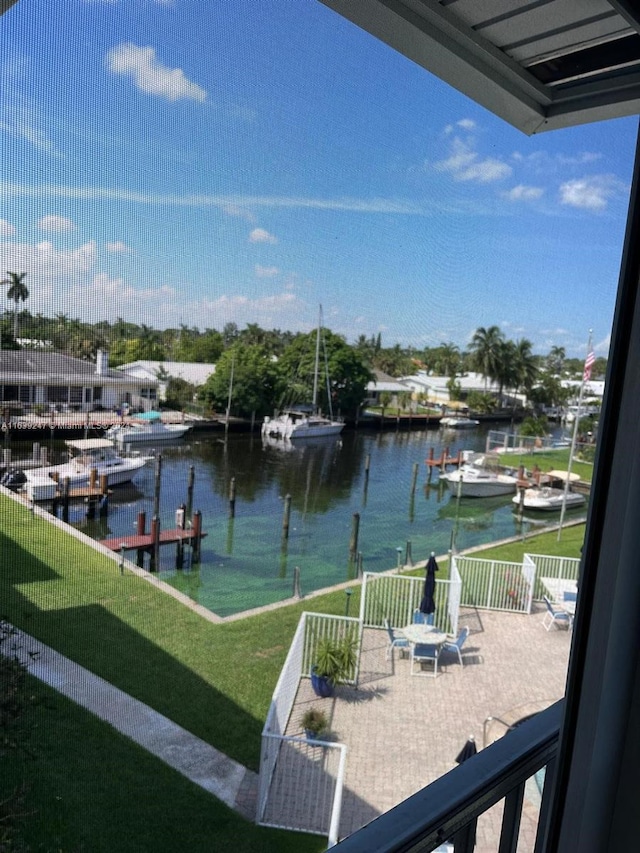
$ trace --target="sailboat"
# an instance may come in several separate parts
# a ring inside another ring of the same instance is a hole
[[[324,416],[320,411],[317,404],[322,322],[322,309],[321,306],[316,336],[316,341],[312,403],[309,407],[298,407],[285,409],[273,418],[265,417],[262,427],[262,435],[285,440],[293,440],[324,437],[338,435],[342,430],[344,425],[342,421],[334,419],[331,409],[331,398],[328,394],[330,412],[328,417]]]

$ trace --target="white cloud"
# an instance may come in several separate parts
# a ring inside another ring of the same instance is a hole
[[[273,244],[277,243],[277,238],[264,229],[260,228],[254,228],[249,235],[249,241],[253,243],[268,243]]]
[[[144,93],[161,96],[173,102],[183,98],[203,102],[208,94],[203,88],[188,79],[181,68],[166,68],[156,59],[156,50],[152,47],[140,47],[131,43],[122,43],[108,52],[106,59],[107,66],[113,73],[131,76],[136,86]]]
[[[73,230],[75,227],[74,223],[66,217],[55,215],[47,215],[42,217],[38,221],[38,228],[43,231],[54,233],[61,233]]]
[[[488,157],[481,157],[475,149],[470,141],[465,141],[457,137],[452,140],[450,157],[434,164],[436,170],[449,173],[456,181],[473,181],[481,183],[489,183],[509,177],[512,173],[512,167],[503,161]]]
[[[130,251],[130,249],[124,242],[120,241],[115,241],[111,242],[107,242],[106,247],[107,251],[113,253],[126,253]]]
[[[520,184],[514,187],[510,190],[503,193],[503,197],[511,201],[531,201],[539,199],[544,193],[544,189],[539,187],[528,186]]]
[[[0,219],[0,237],[9,237],[15,235],[15,227],[5,219]]]
[[[559,189],[560,200],[561,204],[596,212],[604,210],[610,199],[619,194],[623,189],[622,183],[612,175],[596,175],[568,181],[562,184]]]
[[[269,267],[265,267],[260,265],[255,265],[255,273],[258,278],[272,278],[278,275],[280,271],[277,267],[273,266]]]
[[[69,277],[88,272],[94,267],[97,259],[97,249],[95,241],[90,241],[73,250],[57,250],[50,241],[44,241],[36,244],[7,243],[0,245],[0,269],[19,269],[38,279],[47,278]]]

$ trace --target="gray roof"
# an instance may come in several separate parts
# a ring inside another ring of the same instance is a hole
[[[527,134],[632,114],[640,112],[640,8],[627,0],[320,0],[327,5]]]
[[[30,350],[11,351],[3,349],[0,353],[0,382],[7,384],[82,384],[86,385],[123,384],[138,386],[141,382],[115,369],[109,369],[104,373],[98,375],[95,363],[75,358],[61,353]]]

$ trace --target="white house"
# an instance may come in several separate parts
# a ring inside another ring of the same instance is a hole
[[[391,396],[390,404],[393,406],[398,406],[398,398],[400,394],[407,393],[411,394],[411,388],[403,381],[395,379],[382,371],[373,369],[375,379],[367,383],[367,395],[366,404],[373,405],[380,405],[380,395],[388,392]]]
[[[1,351],[0,352],[0,404],[4,407],[20,407],[26,411],[55,409],[65,411],[93,411],[103,409],[116,409],[125,404],[146,411],[155,407],[158,381],[154,379],[141,379],[110,368],[108,364],[108,354],[104,351],[98,351],[95,363],[79,359],[60,353],[35,350]]]
[[[209,377],[215,372],[215,365],[202,363],[167,361],[138,360],[133,362],[119,365],[117,369],[133,377],[150,382],[154,381],[158,383],[158,396],[162,401],[166,398],[167,379],[159,379],[159,376],[165,376],[169,378],[182,379],[195,386],[204,385]]]

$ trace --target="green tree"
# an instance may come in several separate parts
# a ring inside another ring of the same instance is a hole
[[[485,379],[485,393],[487,389],[487,380],[498,380],[501,363],[501,357],[504,352],[502,347],[504,340],[504,335],[496,325],[487,328],[479,327],[473,335],[470,347],[473,364]]]
[[[367,383],[374,378],[354,348],[348,345],[343,338],[327,329],[323,329],[320,356],[317,406],[324,411],[355,415],[366,397]],[[311,403],[315,369],[316,331],[303,335],[299,335],[285,351],[278,364],[283,388],[289,389],[290,402]]]
[[[8,278],[4,280],[0,283],[8,287],[7,298],[15,302],[13,322],[13,337],[17,342],[18,334],[18,307],[20,301],[26,301],[29,295],[29,291],[24,281],[26,274],[7,271]]]
[[[231,403],[231,411],[238,416],[247,417],[252,415],[263,416],[272,412],[279,394],[279,378],[277,366],[264,346],[237,344],[224,352],[217,363],[215,373],[211,375],[199,393],[199,397],[209,406],[219,411],[226,411],[231,383],[231,374],[233,368],[233,381]]]

